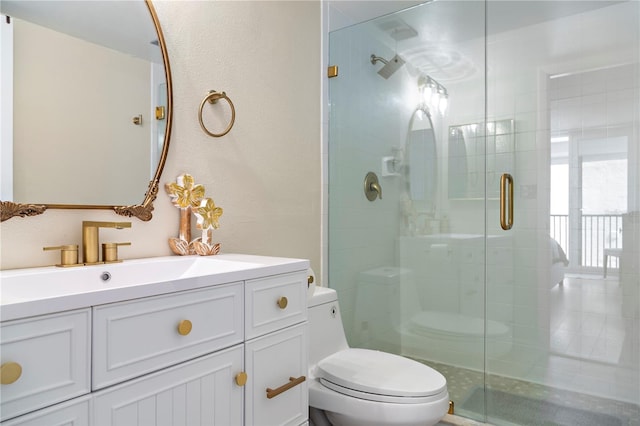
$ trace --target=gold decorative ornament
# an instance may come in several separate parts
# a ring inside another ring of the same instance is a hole
[[[24,217],[27,216],[34,216],[42,214],[46,210],[48,206],[46,205],[26,204],[16,203],[9,201],[0,201],[0,221],[4,221],[16,216]]]
[[[204,185],[196,185],[192,176],[188,174],[177,176],[176,183],[169,183],[165,185],[166,192],[172,197],[173,204],[180,209],[180,232],[179,237],[169,239],[169,245],[174,253],[180,255],[198,254],[203,256],[216,255],[220,250],[220,243],[212,243],[213,229],[219,228],[219,219],[223,212],[223,208],[216,206],[212,198],[204,198],[205,190]],[[202,236],[191,241],[191,215],[192,211],[197,219],[197,228],[202,230]]]
[[[192,325],[191,321],[184,319],[186,320],[181,320],[178,325],[178,333],[183,336],[185,336],[189,334],[192,330]]]
[[[202,236],[193,243],[195,252],[200,255],[205,256],[218,254],[220,249],[220,244],[212,242],[213,234],[213,229],[219,228],[219,217],[223,214],[223,210],[221,207],[217,207],[212,198],[206,198],[201,201],[200,206],[194,210],[194,213],[197,218],[197,228],[202,230]]]
[[[194,254],[191,239],[191,215],[192,209],[198,207],[205,193],[205,189],[203,185],[195,184],[194,178],[188,174],[184,174],[177,177],[176,183],[169,183],[165,185],[166,192],[172,199],[173,204],[180,209],[180,218],[179,237],[169,239],[169,245],[174,253],[180,255],[185,255]]]
[[[0,383],[3,385],[8,385],[13,383],[17,381],[21,377],[22,373],[22,369],[21,365],[15,362],[5,362],[0,367]]]

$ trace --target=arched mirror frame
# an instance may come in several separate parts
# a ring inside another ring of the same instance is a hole
[[[143,221],[149,221],[152,217],[153,205],[159,189],[159,183],[167,157],[170,140],[172,124],[172,85],[170,65],[163,33],[155,10],[151,0],[144,0],[149,11],[158,37],[158,41],[162,54],[167,90],[167,101],[166,126],[163,147],[154,176],[149,185],[141,204],[127,206],[105,205],[55,204],[37,204],[15,203],[11,201],[0,201],[1,217],[1,222],[17,216],[23,217],[40,215],[49,209],[93,209],[112,210],[118,215],[137,218]]]
[[[419,105],[412,114],[409,123],[405,152],[405,160],[409,165],[408,176],[406,176],[407,184],[407,191],[411,200],[416,203],[422,204],[425,213],[433,214],[436,208],[436,202],[438,171],[437,148],[437,140],[433,120],[429,108],[424,105]],[[412,187],[412,179],[414,171],[410,164],[422,163],[426,167],[431,159],[431,167],[423,170],[424,174],[423,178],[427,183],[424,189],[423,199],[414,199],[414,190]],[[424,147],[425,158],[419,159],[413,158],[411,151],[411,144],[417,142],[412,140],[414,135],[424,131],[431,131],[431,144]],[[429,127],[415,128],[417,120],[423,121]]]

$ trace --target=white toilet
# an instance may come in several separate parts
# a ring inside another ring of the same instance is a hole
[[[317,426],[427,426],[436,424],[448,412],[449,402],[446,380],[442,374],[423,364],[400,356],[374,350],[349,348],[344,332],[336,292],[332,289],[318,287],[309,301],[308,317],[310,330],[309,373],[309,400],[311,424]]]

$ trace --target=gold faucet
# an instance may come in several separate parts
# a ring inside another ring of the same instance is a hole
[[[99,235],[98,228],[114,228],[116,229],[131,228],[131,222],[111,222],[89,221],[82,221],[82,242],[83,264],[94,264],[99,263]]]

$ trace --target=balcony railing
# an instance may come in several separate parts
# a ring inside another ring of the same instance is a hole
[[[571,229],[568,215],[550,215],[550,234],[560,245],[568,256],[571,263],[575,266],[603,268],[604,264],[603,249],[608,248],[622,248],[622,215],[601,214],[603,215],[582,215],[579,229]],[[577,256],[580,262],[577,266],[573,258],[577,254],[572,252],[571,242],[577,244],[578,250]],[[609,257],[609,268],[619,268],[617,257]],[[578,235],[572,235],[573,231],[578,231]]]

